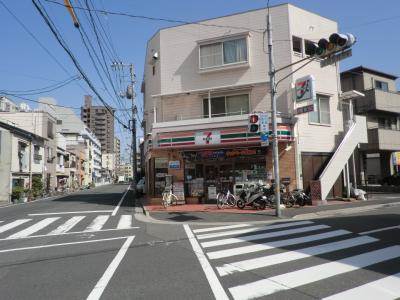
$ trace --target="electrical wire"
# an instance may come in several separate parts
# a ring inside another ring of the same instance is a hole
[[[32,0],[32,2],[47,26],[48,26],[50,30],[60,45],[68,55],[75,66],[92,91],[93,91],[109,112],[114,115],[107,102],[103,98],[94,86],[90,79],[87,76],[83,69],[80,65],[71,51],[62,38],[54,24],[48,16],[46,11],[42,4],[37,0]],[[129,127],[121,121],[117,116],[114,116],[117,121],[125,128]]]

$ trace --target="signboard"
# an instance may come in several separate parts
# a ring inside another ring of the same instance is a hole
[[[217,195],[216,188],[215,186],[209,186],[208,189],[208,198],[209,200],[213,199],[217,199]]]
[[[203,145],[216,144],[220,144],[221,140],[221,136],[220,131],[216,130],[212,130],[214,131],[208,131],[196,132],[195,135],[195,145]]]
[[[333,64],[344,59],[352,56],[352,49],[349,49],[335,55],[333,55],[325,59],[320,62],[320,66],[323,67]]]
[[[310,101],[314,101],[316,98],[315,83],[315,79],[313,75],[309,75],[304,77],[303,77],[296,80],[295,85],[295,102],[301,102],[309,100]]]
[[[296,108],[296,112],[295,113],[296,115],[310,112],[314,111],[314,104],[310,104],[310,105],[303,106]]]
[[[169,161],[168,168],[171,169],[180,169],[180,161],[178,160],[176,161]]]
[[[261,146],[268,146],[269,144],[269,136],[268,138],[269,130],[269,118],[268,113],[264,112],[262,112],[258,114],[259,118],[259,127],[261,143]]]
[[[173,193],[177,196],[178,200],[178,204],[184,204],[185,202],[184,185],[183,181],[173,182]]]
[[[231,158],[243,158],[259,156],[265,156],[266,152],[265,148],[249,148],[245,149],[239,149],[229,150],[225,149],[215,150],[193,151],[188,151],[183,153],[183,158],[187,161],[215,160],[221,160]]]

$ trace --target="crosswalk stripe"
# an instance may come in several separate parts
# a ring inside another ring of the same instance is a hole
[[[10,223],[0,226],[0,233],[4,232],[11,229],[23,224],[31,220],[32,219],[21,219],[14,221]]]
[[[61,234],[69,231],[70,230],[77,224],[86,217],[84,216],[75,216],[69,219],[64,223],[54,230],[49,233],[51,234]]]
[[[239,228],[252,226],[249,224],[237,224],[237,225],[219,226],[218,227],[204,228],[193,230],[192,229],[193,233],[201,233],[205,232],[216,231],[228,229]]]
[[[59,217],[53,217],[51,218],[46,218],[25,229],[7,237],[7,239],[13,239],[26,237],[46,227],[52,223],[59,219]]]
[[[333,231],[296,238],[282,240],[271,242],[257,244],[227,249],[225,250],[220,250],[206,253],[210,259],[217,259],[239,255],[244,254],[252,253],[260,251],[263,251],[279,247],[294,245],[335,237],[350,234],[351,232],[344,230],[335,230]]]
[[[251,241],[270,238],[277,237],[294,234],[330,228],[330,226],[326,225],[316,225],[312,226],[298,228],[266,233],[258,234],[254,235],[242,236],[238,238],[230,238],[224,239],[205,242],[201,243],[201,246],[204,248],[219,246],[231,244],[242,243],[242,242]]]
[[[288,262],[313,256],[345,249],[374,242],[379,240],[372,237],[365,236],[363,237],[358,237],[320,245],[281,253],[273,255],[269,255],[265,256],[241,261],[223,265],[223,266],[217,268],[218,273],[223,276],[238,272],[243,272],[270,266],[282,263]]]
[[[198,240],[205,239],[221,237],[223,236],[236,235],[252,232],[275,229],[291,227],[302,225],[306,225],[313,224],[313,222],[309,221],[299,221],[301,222],[296,222],[280,224],[249,228],[237,230],[227,231],[216,233],[204,234],[198,235],[196,236]]]
[[[360,286],[331,296],[323,299],[324,300],[337,300],[360,299],[369,299],[390,300],[397,299],[400,295],[400,273],[398,273]]]
[[[102,229],[102,228],[109,218],[111,216],[107,215],[100,215],[96,217],[92,222],[84,231],[96,231]]]
[[[396,245],[346,258],[337,261],[326,263],[311,267],[284,274],[229,288],[230,291],[234,299],[250,299],[270,295],[279,291],[286,290],[308,284],[334,276],[357,270],[378,263],[400,257],[400,246]]]
[[[122,229],[131,228],[132,224],[132,215],[121,215],[120,219],[117,226],[117,229]]]

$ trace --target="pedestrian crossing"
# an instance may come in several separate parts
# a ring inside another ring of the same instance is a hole
[[[0,240],[9,240],[18,239],[41,236],[51,236],[78,233],[89,233],[112,230],[120,230],[138,228],[133,226],[133,220],[132,215],[123,215],[112,217],[108,215],[87,216],[81,215],[75,216],[65,216],[49,217],[40,219],[34,218],[19,219],[8,222],[6,221],[1,222],[0,227]]]
[[[232,298],[236,300],[264,298],[293,298],[290,293],[297,293],[311,285],[330,286],[325,295],[319,296],[326,290],[320,289],[317,297],[304,292],[309,297],[332,300],[353,299],[396,299],[400,297],[400,244],[387,244],[372,236],[357,234],[347,230],[332,228],[331,226],[310,221],[297,221],[260,226],[241,224],[190,229],[185,227],[187,235],[204,271],[216,298],[227,299]],[[365,282],[352,285],[343,279],[361,272],[369,272]],[[386,273],[373,272],[368,270],[381,267],[385,264],[391,264],[390,272]]]

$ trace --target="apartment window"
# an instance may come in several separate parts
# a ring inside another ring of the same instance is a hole
[[[304,41],[305,49],[305,54],[309,56],[311,56],[315,54],[315,43],[311,41],[307,40]]]
[[[386,118],[381,117],[379,118],[378,119],[378,127],[381,129],[394,130],[398,130],[397,119],[396,117],[384,117]]]
[[[294,36],[292,36],[292,46],[293,52],[302,54],[302,39],[298,37]]]
[[[49,121],[47,123],[47,134],[48,138],[54,139],[52,138],[54,138],[53,127],[53,122]]]
[[[330,105],[329,100],[330,100],[328,96],[318,95],[317,94],[317,98],[314,104],[314,111],[309,113],[309,123],[326,124],[330,124]]]
[[[155,66],[154,64],[152,67],[152,75],[154,76],[156,71]]]
[[[249,112],[249,94],[242,94],[240,95],[224,96],[211,98],[210,100],[207,98],[203,99],[203,107],[204,117],[207,118],[209,117],[209,100],[211,105],[211,117],[219,117],[235,115],[248,114]]]
[[[388,87],[388,83],[386,82],[375,80],[375,88],[383,91],[387,92],[389,91]]]
[[[247,38],[241,38],[239,39],[229,40],[221,42],[205,45],[200,46],[200,68],[207,68],[226,65],[231,64],[243,62],[247,62]]]

